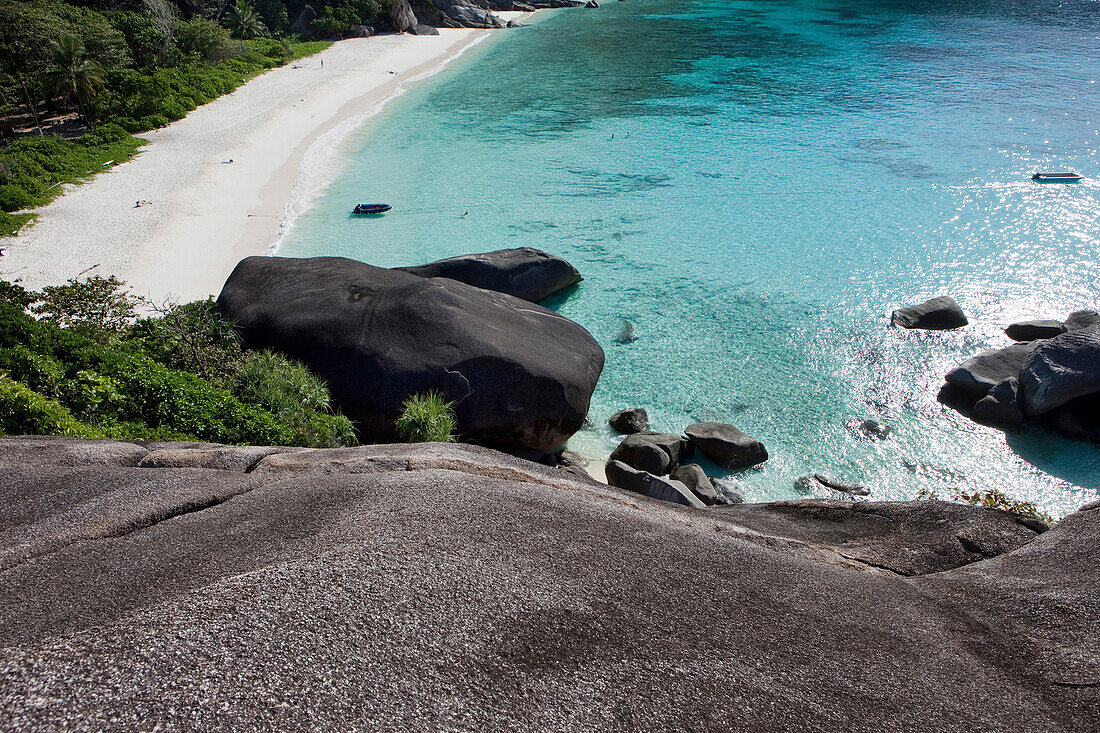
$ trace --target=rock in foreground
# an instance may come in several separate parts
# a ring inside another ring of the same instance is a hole
[[[583,281],[581,274],[564,259],[530,247],[525,247],[454,257],[419,266],[394,268],[423,277],[445,277],[481,288],[511,295],[532,302],[538,302],[559,291]]]
[[[1046,531],[1000,511],[935,502],[883,503],[815,500],[697,510],[586,482],[476,446],[383,446],[269,455],[250,473],[214,469],[137,467],[141,446],[67,450],[84,465],[37,464],[36,440],[0,441],[0,553],[24,555],[0,573],[0,727],[6,730],[257,730],[465,730],[930,731],[1080,731],[1100,728],[1100,645],[1093,620],[1100,617],[1099,510],[1081,511]]]
[[[968,325],[968,320],[960,307],[953,299],[947,296],[941,296],[911,307],[894,310],[891,316],[891,324],[908,329],[941,330],[951,330]]]
[[[237,264],[218,300],[218,311],[237,324],[247,348],[277,350],[299,360],[327,381],[336,404],[359,425],[362,441],[379,442],[394,439],[394,424],[407,397],[434,388],[454,402],[462,440],[540,450],[553,450],[581,427],[604,362],[602,349],[584,328],[548,310],[507,295],[484,290],[446,278],[425,278],[341,258],[308,258],[250,257]]]

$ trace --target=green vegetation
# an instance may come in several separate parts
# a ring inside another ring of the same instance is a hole
[[[1049,524],[1054,522],[1053,518],[1049,515],[1040,511],[1034,503],[1013,499],[997,489],[991,489],[983,491],[976,491],[968,493],[960,489],[952,488],[953,500],[971,505],[997,509],[1040,520]],[[924,500],[936,500],[940,498],[934,490],[920,489],[917,498]]]
[[[30,136],[19,139],[0,152],[0,210],[11,212],[46,204],[62,192],[61,184],[80,182],[104,169],[108,163],[117,163],[131,159],[142,142],[116,125],[103,124],[73,142],[54,136]],[[8,214],[0,218],[0,234],[13,234],[30,218],[31,214]]]
[[[452,402],[448,402],[440,392],[432,391],[412,395],[404,401],[402,414],[395,423],[398,434],[407,442],[455,442],[456,438],[454,434],[457,424]]]
[[[0,0],[0,134],[14,140],[0,151],[0,236],[11,236],[35,217],[24,210],[44,205],[62,192],[64,183],[79,183],[105,168],[131,159],[143,141],[131,135],[178,120],[195,108],[230,92],[260,73],[322,50],[329,42],[307,42],[287,35],[290,13],[298,14],[305,2],[262,0],[253,6],[243,0],[234,4],[221,0]]]
[[[301,445],[312,447],[337,447],[356,443],[351,421],[332,411],[326,386],[302,366],[276,354],[243,352],[232,326],[218,317],[210,300],[169,308],[160,317],[134,319],[138,301],[126,293],[124,284],[113,278],[93,278],[31,293],[5,282],[0,292],[0,428],[6,435],[23,433],[158,440],[202,440],[233,444]]]

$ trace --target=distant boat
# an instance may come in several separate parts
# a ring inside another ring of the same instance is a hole
[[[392,207],[388,204],[377,203],[373,204],[368,204],[360,203],[355,206],[352,213],[355,214],[380,214],[390,210]]]
[[[1044,183],[1051,182],[1069,183],[1082,181],[1083,177],[1079,173],[1066,171],[1068,172],[1055,172],[1043,173],[1037,172],[1032,177],[1033,181]]]

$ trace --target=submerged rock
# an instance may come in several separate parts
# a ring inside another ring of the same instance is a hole
[[[615,413],[609,420],[609,425],[618,432],[626,435],[642,432],[648,428],[648,416],[646,410],[639,408],[630,408]]]
[[[633,323],[627,319],[623,319],[621,328],[619,333],[615,339],[617,343],[624,344],[630,343],[636,340]]]
[[[892,434],[893,430],[888,424],[874,419],[866,419],[860,420],[856,419],[848,424],[849,430],[858,437],[873,440],[885,440]]]
[[[1064,322],[1053,320],[1030,320],[1011,324],[1005,330],[1006,335],[1013,340],[1019,342],[1028,342],[1056,337],[1067,330]]]
[[[546,451],[555,449],[582,426],[604,361],[602,349],[584,328],[551,311],[507,295],[484,290],[446,278],[424,278],[343,258],[312,258],[250,257],[237,264],[216,303],[220,313],[237,324],[246,348],[275,349],[303,362],[327,382],[338,407],[359,424],[361,440],[377,443],[395,438],[394,423],[409,395],[437,389],[455,404],[459,435],[465,441]]]
[[[564,259],[530,247],[523,247],[484,253],[458,256],[419,266],[401,267],[395,269],[423,277],[445,277],[477,287],[508,294],[532,302],[538,302],[559,291],[583,281],[581,274]]]
[[[718,504],[726,505],[743,504],[745,500],[742,488],[738,483],[730,479],[722,478],[711,478],[711,482],[716,492]]]
[[[968,325],[968,320],[960,307],[951,297],[941,296],[917,305],[892,311],[891,324],[908,329],[941,330],[951,330]]]
[[[1021,399],[1025,413],[1031,417],[1043,415],[1075,399],[1100,392],[1100,325],[1070,331],[1050,340],[1042,342],[1030,353],[1019,373]]]
[[[689,439],[703,455],[718,465],[728,469],[746,468],[765,462],[768,458],[768,453],[763,444],[732,425],[714,422],[695,423],[684,430]]]

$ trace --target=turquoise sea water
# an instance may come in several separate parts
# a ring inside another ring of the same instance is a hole
[[[697,420],[729,420],[765,442],[772,456],[764,467],[735,475],[751,501],[795,497],[794,478],[814,470],[867,484],[880,499],[910,499],[921,489],[999,489],[1059,516],[1098,496],[1100,448],[1031,431],[1008,437],[968,421],[935,401],[944,372],[980,350],[1009,343],[1001,328],[1023,317],[1057,317],[1100,302],[1100,3],[1093,0],[993,2],[632,0],[606,3],[601,9],[542,12],[532,27],[500,33],[384,109],[349,144],[346,167],[291,229],[278,253],[289,256],[337,254],[384,266],[418,263],[468,252],[529,245],[563,256],[580,268],[586,282],[552,307],[590,329],[607,353],[607,364],[590,409],[593,427],[570,442],[585,455],[606,454],[615,444],[605,418],[624,406],[645,406],[656,429],[676,431]],[[948,333],[904,332],[887,328],[891,309],[939,294],[954,295],[971,318],[971,327]],[[1091,177],[1080,185],[1039,186],[1027,180],[1034,170],[1066,167]],[[882,443],[860,440],[846,425],[861,418],[879,418],[895,429]],[[346,216],[357,200],[387,200],[395,211],[371,221]],[[634,322],[636,342],[615,343],[624,318]]]

